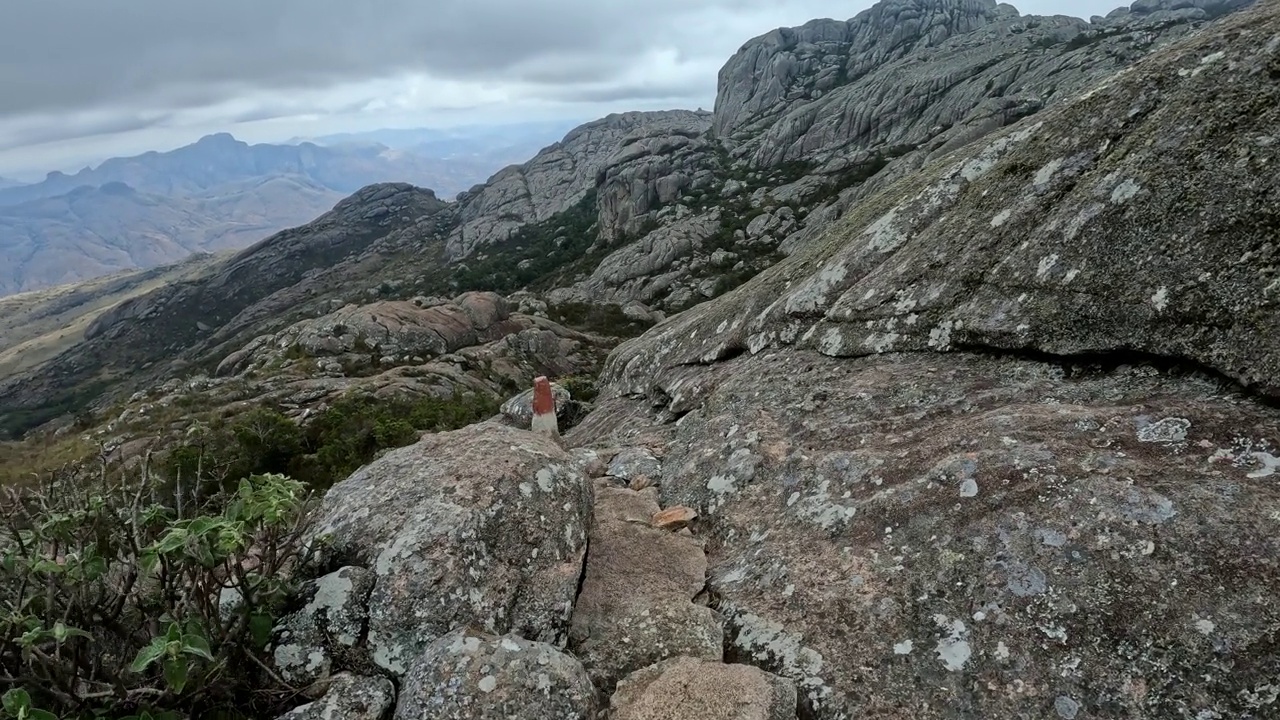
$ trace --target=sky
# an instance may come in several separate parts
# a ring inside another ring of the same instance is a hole
[[[870,0],[494,0],[5,0],[0,32],[0,176],[37,179],[52,170],[72,171],[109,157],[179,147],[212,132],[229,132],[249,142],[280,142],[288,138],[391,127],[433,127],[546,120],[586,121],[617,111],[713,107],[717,70],[744,42],[777,27],[798,25],[817,17],[847,19],[873,4]],[[1125,0],[1014,0],[1025,14],[1103,15]]]

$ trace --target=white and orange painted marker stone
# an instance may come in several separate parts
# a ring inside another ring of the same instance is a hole
[[[534,379],[534,392],[532,404],[533,414],[531,426],[531,431],[555,438],[559,437],[558,424],[554,398],[549,380],[544,375]]]

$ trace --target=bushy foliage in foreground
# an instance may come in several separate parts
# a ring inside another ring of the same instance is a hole
[[[191,488],[166,491],[152,480],[145,465],[134,481],[123,481],[105,465],[91,477],[71,472],[33,487],[7,490],[0,505],[0,635],[0,718],[172,717],[195,709],[200,717],[257,717],[270,712],[295,693],[270,670],[263,656],[277,612],[291,592],[289,573],[302,554],[309,495],[302,484],[282,475],[251,475],[227,491],[197,498]]]

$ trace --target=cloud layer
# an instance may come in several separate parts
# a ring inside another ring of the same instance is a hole
[[[603,110],[655,105],[711,105],[717,68],[746,40],[778,26],[799,24],[815,17],[849,18],[872,3],[867,0],[626,0],[368,0],[362,3],[331,0],[231,0],[184,2],[169,0],[13,0],[6,4],[0,37],[0,170],[22,155],[20,149],[72,138],[112,137],[153,128],[225,129],[236,124],[346,117],[349,122],[421,118],[420,125],[453,114],[475,120],[509,120],[512,112],[594,115]],[[1087,14],[1109,10],[1112,2],[1042,0],[1017,3],[1024,12]]]

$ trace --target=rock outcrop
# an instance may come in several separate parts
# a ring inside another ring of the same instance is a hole
[[[795,681],[804,717],[831,720],[910,713],[915,717],[1267,717],[1278,708],[1280,614],[1268,599],[1280,592],[1280,542],[1273,526],[1280,515],[1277,365],[1273,225],[1276,104],[1280,8],[1268,2],[1160,50],[1101,85],[952,154],[866,198],[843,220],[737,291],[672,318],[611,355],[597,412],[567,436],[570,443],[611,447],[644,420],[673,430],[660,481],[663,503],[693,507],[709,544],[709,588],[728,624],[730,656]]]
[[[667,720],[671,718],[682,718],[688,720],[795,720],[797,699],[795,687],[792,683],[749,666],[712,663],[682,657],[660,663],[633,674],[621,685],[611,700],[613,720]]]
[[[562,645],[567,638],[571,611],[579,580],[591,516],[590,485],[561,448],[548,439],[496,423],[481,423],[458,431],[427,436],[417,444],[390,452],[329,490],[319,511],[315,538],[323,540],[324,564],[342,563],[371,569],[376,579],[368,600],[368,648],[377,667],[401,676],[428,645],[461,625],[472,624],[494,634],[516,632],[528,638]]]
[[[641,194],[658,196],[657,185],[671,174],[659,171],[670,164],[661,153],[680,144],[679,137],[690,143],[711,125],[710,114],[685,111],[619,113],[581,126],[525,164],[505,168],[485,184],[459,196],[460,224],[448,237],[447,255],[452,259],[463,258],[510,235],[524,224],[543,221],[575,204],[597,185],[601,176],[611,175],[629,186],[634,180],[645,188]],[[681,182],[669,181],[664,183],[664,196],[676,193],[665,185],[681,186]],[[658,156],[657,166],[650,158]]]
[[[383,720],[394,707],[396,698],[394,685],[386,678],[368,678],[342,673],[331,677],[327,691],[321,699],[301,706],[281,716],[278,720]]]
[[[818,240],[830,225],[859,202],[945,155],[1015,122],[1072,99],[1154,51],[1189,35],[1208,20],[1249,5],[1251,0],[1158,0],[1088,22],[1065,16],[1025,16],[994,0],[884,0],[849,21],[817,20],[798,28],[782,28],[746,43],[722,69],[710,134],[697,142],[678,137],[652,165],[680,180],[676,196],[655,202],[655,186],[634,180],[600,186],[600,232],[605,238],[632,237],[600,261],[589,275],[563,291],[567,297],[614,302],[639,300],[676,311],[722,294],[785,256]],[[629,218],[624,231],[612,231],[619,217]]]

